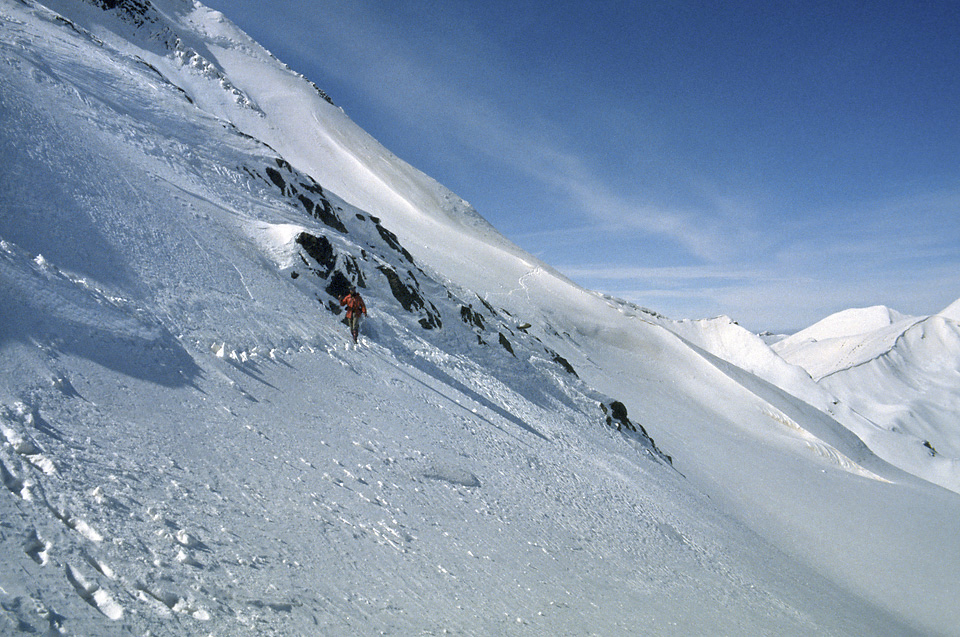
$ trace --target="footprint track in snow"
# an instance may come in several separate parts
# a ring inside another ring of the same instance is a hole
[[[50,551],[53,546],[50,542],[43,540],[35,529],[30,529],[27,534],[23,546],[25,552],[33,561],[42,566],[46,566],[50,560]]]
[[[61,521],[66,527],[76,532],[86,539],[95,544],[99,544],[103,542],[104,538],[97,530],[84,520],[75,516],[67,509],[62,510],[51,507],[51,511],[55,517]]]
[[[32,493],[30,489],[30,482],[22,478],[9,469],[2,459],[0,459],[0,480],[7,489],[13,494],[21,499],[29,501],[33,499]]]
[[[83,575],[79,569],[68,563],[65,568],[67,579],[82,599],[99,610],[105,616],[114,621],[120,620],[124,614],[124,609],[106,589],[102,587],[97,581],[89,579]]]
[[[0,421],[0,441],[20,457],[25,460],[48,476],[56,474],[57,470],[55,464],[43,453],[43,449],[27,434]],[[21,428],[29,426],[36,428],[38,417],[34,415],[34,411],[22,403],[18,403],[11,409],[5,407],[0,415],[9,423]]]
[[[213,616],[198,603],[173,591],[158,585],[151,585],[138,581],[135,586],[137,592],[135,597],[152,608],[161,616],[170,616],[174,614],[187,614],[200,621],[209,621]]]

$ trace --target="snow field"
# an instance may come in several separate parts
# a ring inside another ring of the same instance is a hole
[[[37,479],[44,498],[58,503],[45,514],[36,499],[18,505],[34,521],[24,553],[48,556],[43,571],[67,561],[62,572],[82,602],[131,629],[206,631],[209,618],[261,634],[283,634],[305,630],[317,620],[328,634],[380,626],[401,632],[415,630],[564,632],[586,620],[603,633],[627,631],[639,621],[662,622],[668,635],[729,621],[729,608],[742,608],[742,622],[773,621],[809,628],[817,623],[737,566],[725,565],[729,549],[714,538],[730,536],[729,521],[699,519],[663,506],[677,498],[678,475],[647,458],[643,449],[624,449],[622,437],[598,423],[559,423],[538,433],[372,347],[341,354],[303,352],[239,365],[208,356],[196,387],[156,389],[151,382],[125,379],[118,393],[108,374],[80,374],[87,364],[76,360],[77,379],[69,396],[51,387],[40,398],[43,427],[60,435],[45,445],[54,457],[73,456],[57,475]],[[728,592],[723,600],[699,592],[710,581]],[[323,393],[288,393],[295,376],[301,388],[324,387]],[[316,361],[344,355],[344,364],[317,368]],[[389,387],[393,405],[383,406],[377,386]],[[69,602],[40,598],[73,616]],[[522,396],[501,394],[507,407],[524,402]],[[497,595],[478,594],[495,581]],[[26,468],[10,464],[19,476]]]
[[[497,234],[464,201],[391,155],[316,91],[216,14],[191,1],[161,0],[108,12],[88,3],[1,0],[0,149],[6,168],[0,180],[0,632],[68,634],[652,634],[903,635],[957,632],[957,495],[918,478],[953,484],[956,309],[893,332],[903,317],[879,310],[854,331],[846,319],[796,347],[796,358],[836,372],[819,381],[728,320],[680,322],[580,289]],[[331,307],[333,271],[363,278],[370,312],[356,348]],[[600,406],[616,399],[653,438],[608,425]],[[331,254],[311,253],[296,240],[305,232]],[[906,447],[896,428],[912,432],[917,444]],[[935,390],[918,400],[915,381]],[[933,458],[920,434],[944,455]]]

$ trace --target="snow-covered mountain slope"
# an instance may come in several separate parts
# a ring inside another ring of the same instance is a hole
[[[931,317],[906,317],[884,307],[850,310],[834,315],[773,346],[783,358],[806,369],[823,388],[878,426],[873,436],[862,436],[872,449],[886,457],[896,457],[898,466],[955,491],[960,491],[960,427],[956,416],[960,411],[960,323],[955,316],[958,303]]]
[[[662,321],[667,327],[701,349],[756,376],[829,416],[822,429],[806,423],[803,429],[851,457],[861,458],[864,443],[869,449],[868,457],[874,454],[912,474],[956,492],[960,492],[960,456],[951,444],[943,454],[935,453],[930,440],[953,441],[960,432],[955,421],[960,393],[955,371],[960,365],[960,354],[950,329],[921,338],[930,348],[906,355],[903,361],[892,366],[872,361],[888,361],[892,353],[902,347],[900,336],[925,323],[924,319],[904,316],[884,307],[844,311],[769,347],[762,338],[741,328],[727,318],[691,321]],[[818,370],[833,370],[823,378],[817,376]],[[890,418],[909,414],[905,422]],[[950,320],[933,317],[934,322]],[[749,384],[749,378],[738,382]]]
[[[695,328],[581,289],[498,234],[458,197],[384,150],[303,78],[273,58],[218,14],[190,0],[0,0],[0,435],[0,632],[64,634],[519,634],[957,634],[960,554],[952,533],[960,520],[960,497],[887,464],[849,432],[842,407],[823,409],[823,390],[738,331],[704,323]],[[358,349],[351,346],[336,299],[354,281],[371,308]]]
[[[875,358],[891,348],[902,333],[921,319],[903,315],[882,305],[868,308],[846,310],[830,316],[803,330],[773,345],[772,349],[786,360],[804,368],[817,380],[838,371],[858,365]]]
[[[956,321],[960,321],[960,299],[959,299],[953,303],[945,309],[939,313],[940,316]]]

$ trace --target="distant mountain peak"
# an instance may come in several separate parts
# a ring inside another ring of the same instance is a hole
[[[797,342],[810,339],[819,341],[828,339],[849,337],[867,333],[886,327],[910,317],[885,306],[881,305],[867,307],[847,309],[831,315],[785,340],[792,342]]]
[[[955,321],[960,321],[960,299],[959,299],[953,303],[939,313],[940,315]]]

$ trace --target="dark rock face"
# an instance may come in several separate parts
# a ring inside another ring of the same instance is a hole
[[[499,335],[499,341],[500,345],[512,355],[515,357],[516,355],[512,346],[510,342],[502,332]]]
[[[626,406],[622,402],[616,401],[612,401],[609,405],[609,414],[607,418],[607,424],[612,426],[615,422],[619,431],[623,425],[633,431],[637,430],[636,426],[629,419]],[[607,413],[607,405],[601,405],[605,413]]]
[[[105,10],[111,10],[119,8],[123,11],[126,16],[139,16],[142,20],[154,9],[148,0],[88,0],[88,2]]]
[[[419,285],[412,272],[408,271],[408,277],[413,283],[409,284],[402,281],[396,270],[389,266],[382,265],[377,268],[387,279],[393,295],[405,310],[409,312],[418,312],[423,315],[419,322],[424,329],[438,329],[442,327],[442,321],[438,310],[432,303],[424,299],[419,290]]]
[[[337,299],[342,299],[350,290],[353,285],[347,277],[341,271],[335,270],[328,284],[324,290],[331,296]],[[358,284],[358,287],[365,287]],[[337,313],[340,312],[338,307]]]
[[[296,241],[321,267],[326,268],[325,274],[320,275],[325,279],[335,267],[336,263],[336,257],[331,243],[325,236],[316,236],[303,232],[297,236]]]
[[[295,240],[319,267],[312,267],[304,258],[304,263],[313,273],[322,278],[329,280],[325,289],[326,293],[338,300],[348,292],[351,286],[355,285],[362,288],[366,287],[365,279],[357,260],[350,254],[338,254],[327,237],[323,236],[316,236],[302,231]],[[340,313],[339,305],[334,305],[335,313]]]
[[[672,458],[668,455],[664,454],[656,445],[654,441],[649,435],[642,425],[633,423],[628,416],[628,411],[625,405],[619,401],[613,400],[608,403],[601,403],[600,407],[605,417],[607,426],[616,426],[618,431],[623,431],[624,428],[631,432],[635,432],[644,440],[649,444],[651,454],[672,465]]]
[[[286,183],[281,173],[275,169],[271,167],[267,167],[265,170],[270,181],[280,189],[285,194],[287,194]]]
[[[349,232],[326,197],[321,186],[308,177],[299,173],[295,173],[291,165],[281,158],[276,158],[277,168],[269,166],[264,169],[265,174],[264,181],[280,190],[282,194],[296,202],[310,215],[318,219],[331,228],[344,234]]]
[[[413,264],[414,260],[412,256],[400,243],[396,235],[382,226],[377,218],[372,218],[378,232],[385,243],[404,257],[409,263]]]
[[[462,305],[461,304],[460,311],[461,318],[465,324],[472,324],[477,328],[481,330],[485,328],[482,314],[473,310],[472,306]]]
[[[411,254],[403,246],[396,235],[382,225],[379,219],[371,215],[354,214],[356,221],[352,227],[353,242],[366,242],[374,254],[386,256],[391,250],[412,267],[404,271],[354,246],[338,249],[331,237],[302,232],[295,239],[304,251],[301,258],[309,271],[328,281],[324,291],[338,301],[348,292],[351,286],[366,288],[374,269],[384,276],[393,296],[407,312],[419,315],[418,323],[425,329],[439,329],[443,326],[440,311],[425,297],[414,270],[423,274],[417,267]],[[321,187],[309,177],[298,172],[282,158],[275,158],[276,166],[268,166],[261,170],[247,170],[249,174],[278,191],[293,204],[338,233],[345,235],[350,233]],[[340,312],[339,306],[328,302],[328,307],[336,313]]]
[[[552,354],[552,360],[556,363],[560,365],[565,371],[575,377],[579,378],[578,374],[573,367],[565,358],[561,356],[557,353],[551,351],[550,354]]]
[[[149,25],[159,25],[162,20],[161,16],[148,0],[84,0],[89,4],[106,11],[116,11],[120,20],[139,28]]]

